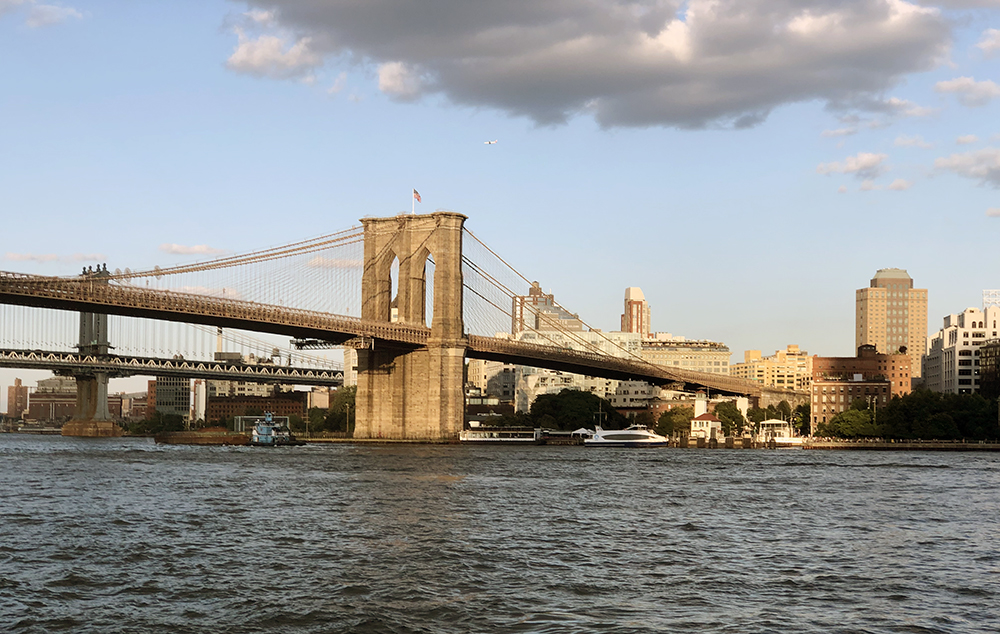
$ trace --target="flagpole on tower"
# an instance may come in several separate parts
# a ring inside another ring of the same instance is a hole
[[[412,194],[411,215],[415,214],[415,202],[422,202],[421,197],[418,191],[414,187],[412,190]]]

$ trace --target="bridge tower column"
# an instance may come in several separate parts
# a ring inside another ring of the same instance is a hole
[[[431,332],[426,346],[416,349],[390,345],[380,341],[373,347],[358,349],[358,386],[354,438],[379,438],[418,441],[456,440],[464,422],[464,363],[467,340],[464,332],[463,309],[462,244],[463,226],[467,216],[451,212],[436,212],[428,215],[404,215],[388,218],[364,218],[364,268],[362,282],[362,319],[391,322],[393,305],[391,271],[394,260],[399,266],[396,303],[398,323],[426,326],[427,261],[431,257],[434,265]]]
[[[77,400],[73,419],[65,424],[62,429],[62,436],[92,437],[121,436],[123,431],[110,415],[108,404],[108,374],[101,372],[75,374],[77,390]],[[108,314],[80,313],[79,342],[78,349],[81,356],[91,355],[103,356],[108,354],[110,347],[108,333]]]

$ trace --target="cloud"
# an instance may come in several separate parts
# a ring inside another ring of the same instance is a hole
[[[311,48],[312,38],[304,37],[290,44],[283,38],[272,35],[261,35],[256,38],[250,38],[241,27],[236,27],[238,43],[234,51],[227,61],[225,66],[234,71],[273,79],[308,78],[314,70],[322,64],[322,57]]]
[[[897,179],[888,185],[887,189],[895,191],[904,191],[912,187],[913,183],[912,181],[907,181],[903,179]]]
[[[39,4],[32,6],[26,21],[27,25],[32,28],[40,28],[60,23],[72,18],[78,19],[82,19],[83,15],[74,8]]]
[[[942,81],[935,84],[934,89],[939,92],[950,93],[955,93],[960,103],[968,107],[977,107],[986,105],[995,97],[1000,96],[1000,86],[991,80],[977,82],[971,77],[960,77],[952,80]]]
[[[57,261],[60,259],[58,255],[52,254],[24,254],[7,252],[5,256],[6,260],[17,261],[31,261],[44,263],[47,262]],[[2,5],[0,5],[0,9],[2,9]]]
[[[975,135],[969,134],[971,135],[966,135],[960,136],[956,138],[956,144],[961,145],[972,144],[978,142],[979,138]]]
[[[228,252],[225,250],[209,247],[208,245],[200,245],[190,246],[168,243],[164,243],[159,246],[159,250],[165,253],[179,255],[216,255]]]
[[[277,30],[294,35],[280,40],[283,46],[309,39],[306,67],[318,67],[318,57],[366,64],[377,71],[379,88],[394,99],[411,100],[439,94],[453,103],[474,108],[490,108],[547,125],[563,123],[576,116],[593,117],[601,126],[748,127],[761,123],[775,107],[798,102],[853,103],[864,97],[874,101],[908,75],[934,68],[949,52],[952,26],[939,10],[900,0],[853,0],[849,2],[802,2],[764,0],[496,0],[491,2],[399,0],[248,0],[252,9],[273,12]],[[279,73],[259,71],[268,64],[244,62],[235,52],[228,65],[234,70],[281,78]],[[236,51],[268,45],[268,59],[276,56],[275,42],[245,38]]]
[[[871,191],[878,190],[881,188],[874,184],[873,180],[866,180],[862,182],[860,187],[860,191]]]
[[[882,154],[860,152],[855,156],[848,157],[842,162],[821,163],[817,168],[817,173],[823,174],[840,173],[846,173],[855,174],[858,178],[867,179],[872,179],[883,173],[887,168],[882,164],[889,156]]]
[[[926,149],[933,147],[933,144],[926,142],[919,134],[911,137],[903,135],[899,135],[894,142],[894,146],[899,147],[914,147]]]
[[[850,127],[848,128],[842,128],[831,130],[826,130],[821,133],[821,136],[831,138],[849,136],[857,133],[857,127]]]
[[[917,118],[930,116],[938,113],[941,109],[920,106],[910,101],[893,97],[885,101],[885,103],[891,113],[907,117],[913,117]]]
[[[978,180],[980,184],[1000,187],[1000,149],[990,147],[975,151],[959,154],[952,154],[949,158],[941,157],[935,160],[934,167],[939,170],[947,170],[966,177]]]
[[[347,74],[346,72],[341,72],[337,77],[332,86],[327,89],[327,93],[331,95],[335,95],[342,91],[346,84]]]
[[[983,51],[984,55],[988,57],[999,51],[1000,51],[1000,29],[991,28],[983,32],[981,40],[975,45]]]
[[[848,189],[846,185],[842,185],[838,187],[838,193],[847,193]]]
[[[396,100],[403,101],[411,101],[416,99],[421,95],[423,81],[415,69],[401,62],[388,62],[378,67],[378,85],[380,90]]]
[[[985,215],[991,217],[1000,217],[1000,207],[992,207],[988,208]]]

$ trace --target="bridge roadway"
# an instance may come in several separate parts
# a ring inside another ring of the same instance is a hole
[[[113,355],[83,355],[73,352],[30,350],[0,349],[0,367],[47,370],[65,374],[106,373],[109,377],[144,376],[173,376],[192,378],[292,385],[339,386],[343,384],[343,374],[341,370],[304,368],[271,364],[249,364],[181,359],[167,359]]]
[[[113,314],[187,323],[193,323],[284,335],[301,339],[316,339],[340,345],[351,340],[366,341],[412,349],[426,345],[431,331],[423,325],[384,322],[232,299],[144,288],[118,283],[112,278],[85,277],[65,278],[36,276],[0,271],[0,303],[84,312]],[[761,385],[729,376],[674,369],[641,361],[497,338],[469,335],[466,356],[470,357],[621,380],[642,380],[658,385],[669,385],[686,390],[705,388],[718,393],[761,396]]]

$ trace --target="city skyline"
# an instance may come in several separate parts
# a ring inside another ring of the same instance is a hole
[[[364,215],[384,216],[411,210],[413,188],[421,193],[417,213],[446,208],[465,213],[476,234],[593,327],[615,331],[620,321],[622,288],[641,287],[653,311],[652,330],[726,343],[738,359],[744,350],[779,351],[792,342],[816,355],[853,355],[854,295],[879,268],[904,268],[928,295],[928,323],[981,304],[981,290],[1000,287],[997,255],[982,246],[999,228],[998,192],[1000,5],[954,10],[958,3],[872,2],[796,14],[779,3],[751,2],[746,14],[725,22],[698,1],[625,15],[600,2],[584,3],[573,16],[543,1],[531,16],[511,8],[435,22],[437,9],[407,22],[404,41],[393,49],[401,24],[331,2],[308,22],[301,2],[207,2],[194,7],[152,3],[70,2],[62,6],[0,0],[0,49],[7,85],[0,98],[5,125],[0,170],[5,226],[3,270],[72,276],[84,266],[107,262],[110,268],[163,266],[280,244],[345,228]],[[452,72],[444,60],[484,60],[481,41],[493,26],[506,26],[511,45],[529,46],[524,33],[561,20],[570,26],[562,41],[533,42],[534,66],[502,57],[541,90],[501,82],[494,66],[482,67],[482,80]],[[700,52],[713,44],[695,18],[721,32],[742,33],[720,66],[732,69],[754,35],[761,43],[749,74],[763,90],[757,95],[724,71],[712,74]],[[599,70],[583,67],[603,51],[585,50],[577,68],[560,83],[554,55],[567,41],[620,42],[620,53]],[[610,71],[660,89],[634,102],[607,77]],[[655,33],[671,59],[641,49],[645,32]],[[433,49],[441,24],[450,24],[453,48]],[[843,23],[858,37],[821,36],[826,24]],[[646,72],[646,56],[683,83]],[[827,85],[817,84],[819,62],[838,71]],[[863,72],[852,78],[852,55],[865,59]],[[7,386],[16,374],[33,384],[27,372],[0,371]],[[402,20],[419,4],[400,3]],[[832,38],[840,49],[815,44]]]

